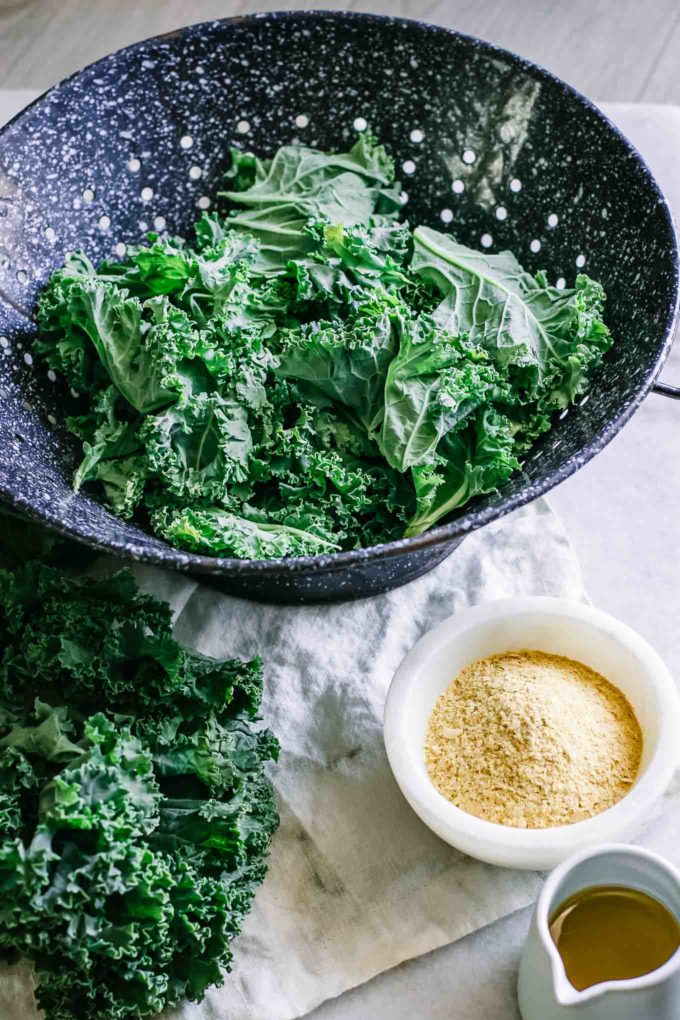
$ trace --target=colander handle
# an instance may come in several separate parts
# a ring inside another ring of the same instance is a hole
[[[658,382],[653,385],[653,392],[657,393],[676,400],[680,400],[680,387],[661,382]]]

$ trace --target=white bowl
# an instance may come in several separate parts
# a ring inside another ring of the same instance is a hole
[[[598,844],[633,839],[660,801],[680,760],[680,695],[666,666],[649,644],[631,628],[603,612],[583,604],[545,597],[527,597],[489,602],[455,614],[428,632],[403,660],[392,681],[385,706],[384,737],[390,765],[403,794],[421,819],[446,842],[475,858],[501,866],[530,869],[551,868],[576,851]],[[478,658],[520,649],[533,649],[574,658],[600,673],[624,693],[634,709],[643,733],[644,746],[639,774],[630,792],[611,808],[592,818],[565,826],[542,829],[521,829],[485,821],[454,806],[433,786],[425,766],[424,747],[428,721],[436,700],[462,668]]]

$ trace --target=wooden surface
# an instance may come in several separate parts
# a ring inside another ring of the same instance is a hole
[[[431,2],[365,0],[299,3],[282,0],[154,0],[0,0],[0,88],[46,88],[77,68],[131,42],[196,21],[266,10],[325,7],[402,15],[454,27],[505,46],[544,65],[595,99],[680,104],[680,3],[676,0],[519,0],[442,0]]]

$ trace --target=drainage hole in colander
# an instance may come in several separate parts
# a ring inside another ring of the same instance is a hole
[[[465,189],[465,185],[463,181],[459,179],[456,179],[452,182],[451,189],[455,194],[459,194],[463,193]]]

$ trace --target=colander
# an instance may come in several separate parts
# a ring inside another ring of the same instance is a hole
[[[336,600],[375,594],[413,579],[445,559],[470,532],[544,493],[588,461],[616,434],[647,394],[668,352],[677,310],[678,264],[676,238],[667,203],[640,155],[596,107],[559,79],[511,53],[453,31],[401,19],[333,12],[265,14],[200,24],[132,46],[91,65],[46,93],[0,132],[0,496],[21,511],[95,548],[191,573],[223,589],[257,599],[281,601]],[[82,401],[31,355],[36,294],[69,250],[82,248],[95,260],[121,253],[150,229],[186,235],[201,209],[214,208],[232,143],[264,155],[293,140],[326,149],[347,147],[366,128],[375,132],[393,150],[403,185],[405,210],[410,222],[453,231],[461,242],[493,252],[511,248],[530,272],[544,266],[557,286],[570,286],[581,268],[603,283],[608,295],[607,319],[616,341],[589,395],[563,415],[527,458],[523,469],[499,493],[477,501],[447,523],[415,538],[332,555],[265,561],[219,559],[180,552],[134,523],[120,521],[86,491],[74,496],[70,481],[80,448],[63,423]]]

